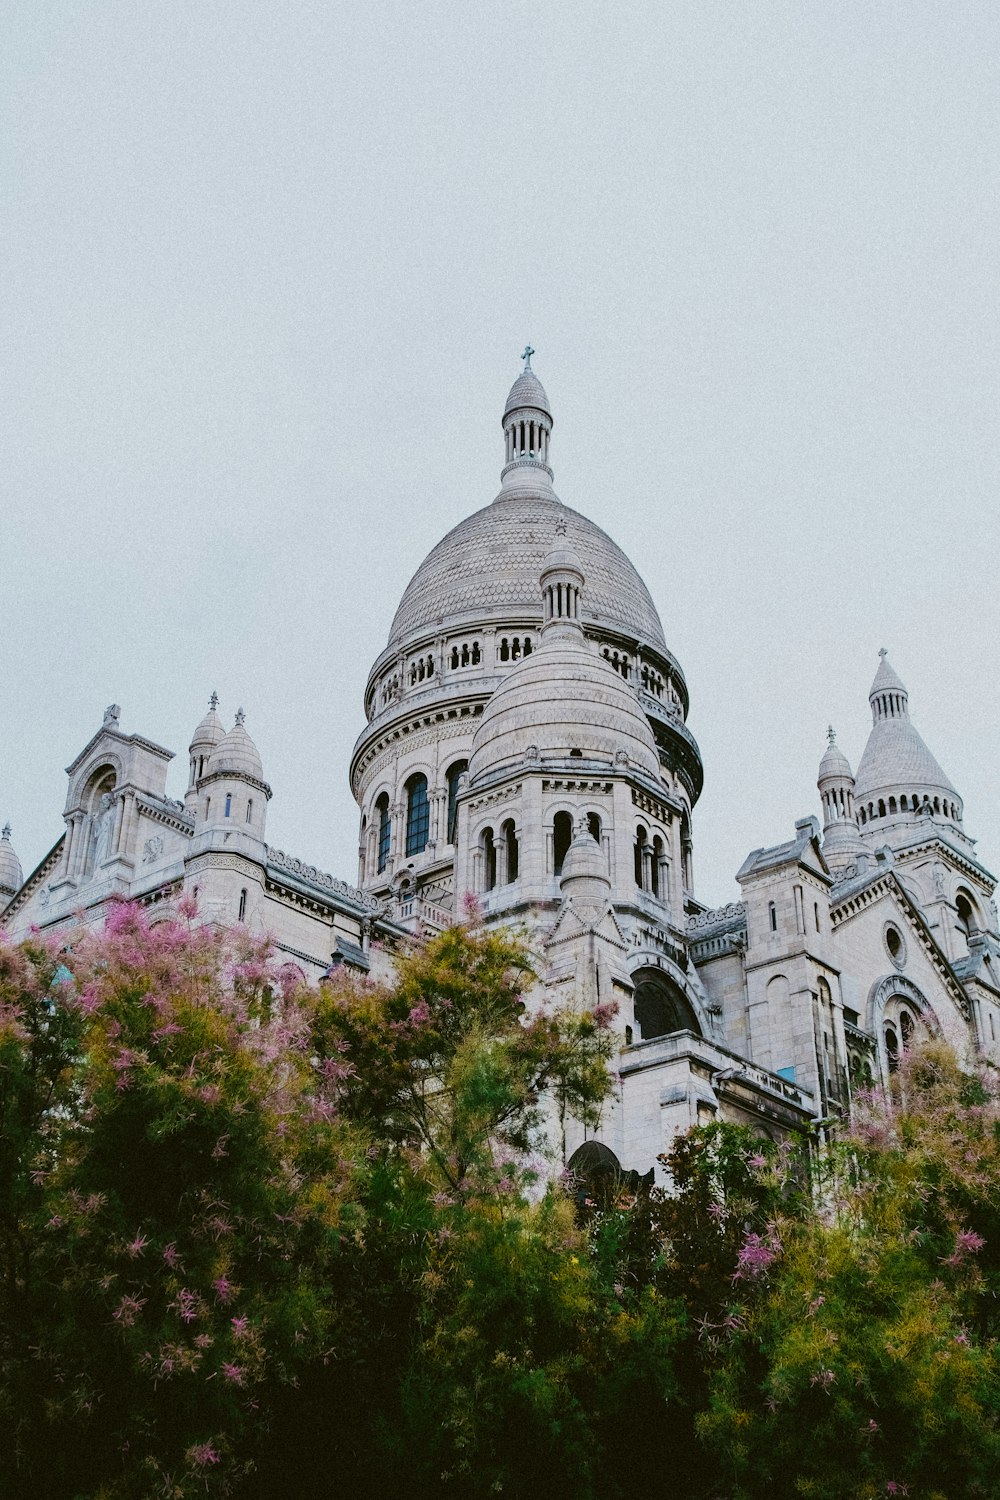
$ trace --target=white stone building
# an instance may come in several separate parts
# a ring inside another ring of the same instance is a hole
[[[349,771],[361,815],[357,888],[269,848],[264,832],[270,790],[241,712],[227,735],[212,705],[191,739],[189,789],[182,804],[164,797],[167,750],[120,729],[117,707],[70,767],[64,836],[25,882],[5,831],[0,846],[0,911],[10,932],[68,922],[81,909],[95,921],[115,894],[150,901],[196,889],[203,916],[271,933],[281,951],[311,978],[342,961],[363,969],[372,964],[372,940],[437,929],[461,915],[464,896],[474,892],[490,922],[515,922],[530,935],[542,997],[618,1005],[619,1086],[598,1133],[601,1156],[646,1173],[679,1130],[717,1116],[749,1123],[771,1135],[844,1116],[858,1082],[887,1078],[911,1037],[943,1034],[961,1051],[1000,1057],[1000,943],[991,877],[962,826],[962,801],[911,724],[906,690],[883,656],[870,693],[873,727],[855,778],[831,731],[817,779],[823,818],[800,819],[789,841],[751,853],[738,872],[742,901],[709,911],[694,894],[692,812],[703,785],[699,747],[687,727],[688,689],[642,578],[612,539],[555,495],[549,458],[553,414],[528,358],[503,410],[504,464],[497,498],[453,529],[428,555],[408,585],[365,689],[365,721]]]

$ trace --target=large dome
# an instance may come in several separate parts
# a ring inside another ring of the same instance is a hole
[[[584,626],[617,630],[666,651],[661,623],[648,590],[624,552],[593,522],[560,502],[555,495],[534,490],[504,490],[493,503],[459,523],[425,558],[406,588],[390,629],[389,646],[394,647],[419,635],[462,620],[488,621],[522,613],[530,618],[540,615],[539,574],[558,521],[566,522],[567,540],[579,557],[588,581],[582,609]]]

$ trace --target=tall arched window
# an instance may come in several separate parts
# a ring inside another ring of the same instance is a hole
[[[634,847],[635,881],[637,887],[643,890],[645,882],[645,853],[648,841],[647,829],[642,825],[638,825],[636,832],[636,838]]]
[[[959,890],[956,897],[956,908],[959,922],[967,940],[978,930],[978,925],[974,907],[967,893]]]
[[[378,839],[377,872],[382,873],[386,868],[389,856],[391,839],[391,819],[388,793],[382,792],[375,805],[375,812],[378,818]]]
[[[247,891],[245,888],[240,890],[240,895],[237,920],[240,924],[245,920],[247,897]]]
[[[481,845],[483,869],[483,887],[485,891],[491,891],[496,887],[497,879],[497,851],[492,827],[486,827],[481,836]]]
[[[663,839],[657,834],[653,840],[653,849],[651,865],[651,882],[652,894],[662,900],[664,893],[661,888],[661,868],[664,851]]]
[[[508,883],[512,883],[518,879],[518,857],[519,853],[514,821],[509,819],[502,825],[501,836],[504,844],[506,856],[506,878]]]
[[[468,770],[468,761],[464,759],[456,762],[447,770],[446,777],[448,793],[447,814],[447,839],[450,844],[454,845],[456,841],[457,829],[459,783],[461,776]]]
[[[429,806],[427,778],[420,772],[410,777],[405,785],[407,804],[407,813],[405,851],[407,856],[418,854],[425,849],[429,836]]]
[[[554,872],[557,876],[561,874],[565,858],[571,844],[573,835],[573,821],[571,815],[568,811],[560,811],[555,814],[553,822],[553,863]]]
[[[232,808],[232,794],[226,793],[224,817],[228,818],[230,817]]]

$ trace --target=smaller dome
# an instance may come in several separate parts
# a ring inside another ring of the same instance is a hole
[[[633,690],[579,631],[575,638],[561,634],[544,637],[541,645],[507,674],[487,703],[474,738],[469,767],[471,784],[492,770],[521,761],[529,744],[539,750],[541,759],[574,757],[635,765],[656,781],[660,778],[659,756],[651,728]]]
[[[551,410],[545,390],[530,366],[519,375],[512,386],[507,399],[503,414],[505,419],[512,411],[524,408],[539,410],[551,418]]]
[[[189,749],[191,753],[214,749],[225,736],[225,729],[216,712],[219,702],[217,693],[213,692],[209,702],[209,709],[195,729]]]
[[[222,773],[263,781],[263,767],[259,752],[244,726],[244,714],[241,708],[237,713],[234,727],[214,749],[207,767],[207,776]]]
[[[6,823],[0,835],[0,892],[13,893],[20,889],[23,882],[23,876],[21,864],[10,842],[11,830],[10,824]]]
[[[853,779],[853,774],[849,761],[844,753],[836,743],[835,732],[831,726],[828,730],[828,746],[820,762],[818,778],[819,783],[834,779]]]

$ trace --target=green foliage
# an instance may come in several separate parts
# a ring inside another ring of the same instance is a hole
[[[0,945],[0,1431],[4,1499],[129,1500],[215,1495],[254,1500],[496,1495],[574,1500],[752,1500],[788,1496],[857,1500],[896,1495],[951,1500],[995,1494],[1000,1463],[997,1305],[1000,1294],[1000,1090],[993,1070],[964,1070],[940,1047],[907,1058],[893,1096],[861,1098],[851,1131],[818,1161],[727,1123],[689,1133],[665,1161],[672,1188],[561,1183],[554,1170],[566,1117],[597,1123],[610,1085],[610,1015],[525,1006],[533,971],[523,946],[508,934],[459,926],[401,956],[393,984],[343,977],[314,991],[287,982],[264,945],[195,925],[190,905],[151,925],[135,907],[117,907],[100,935],[76,928],[62,944]]]

